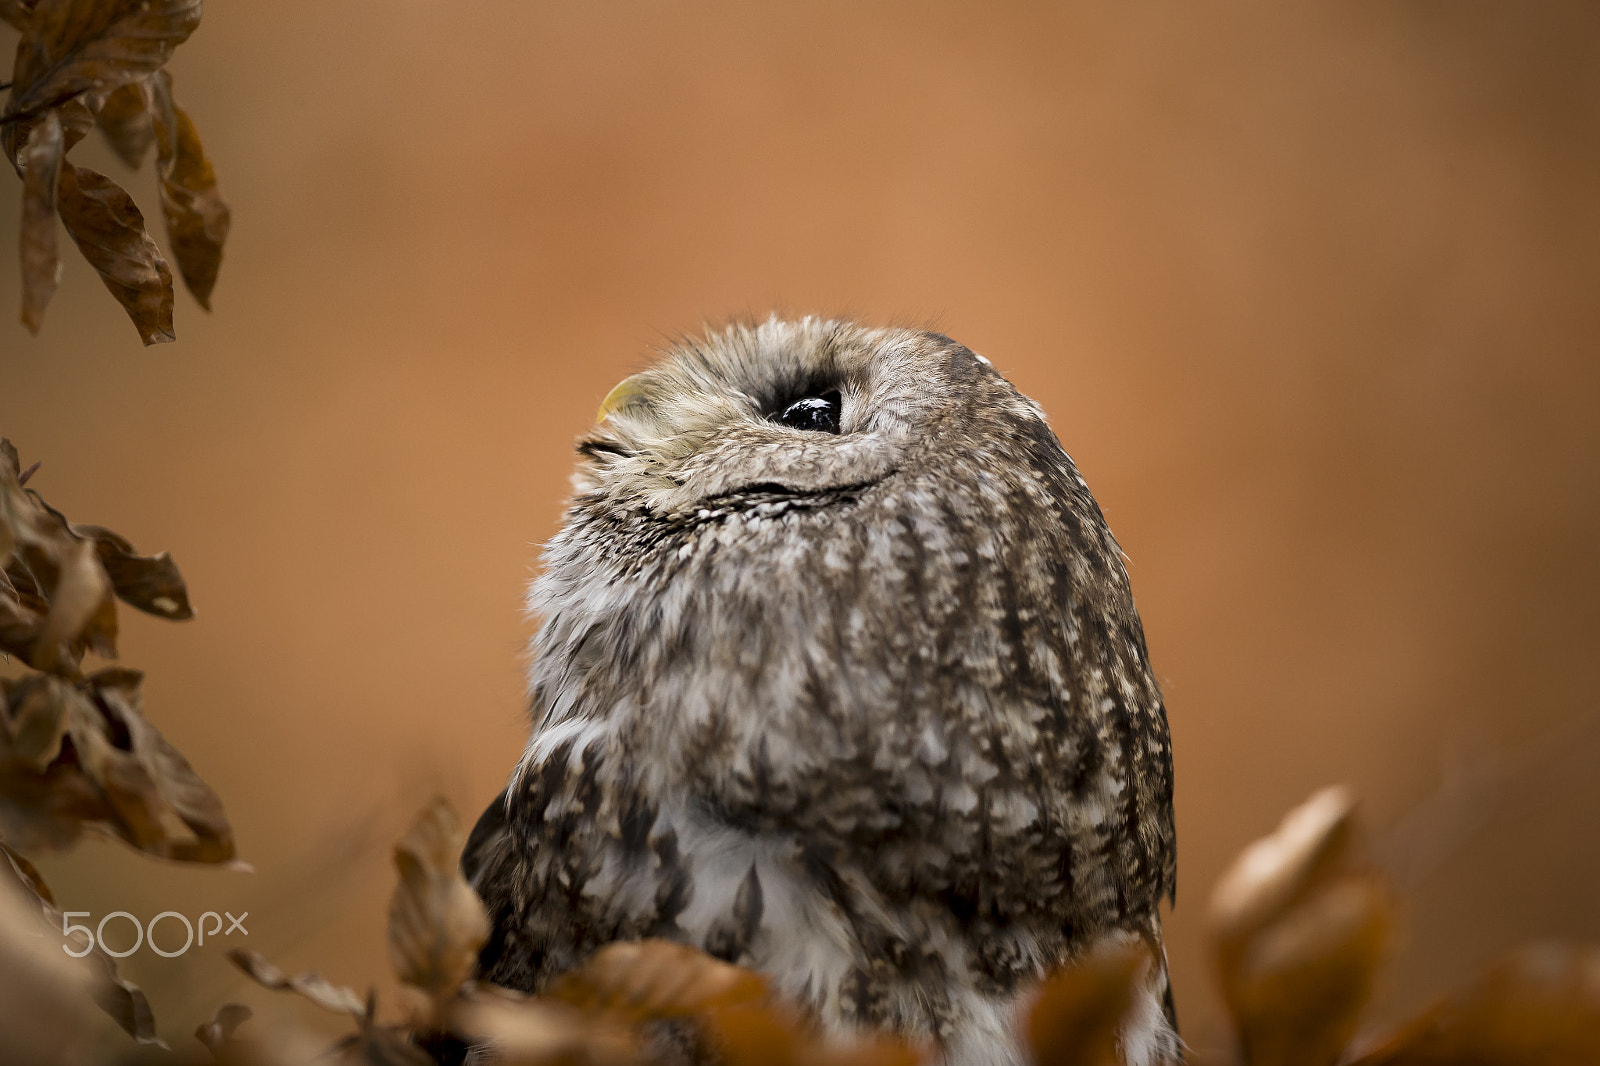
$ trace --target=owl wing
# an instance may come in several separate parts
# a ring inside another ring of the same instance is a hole
[[[687,866],[678,854],[672,831],[656,825],[656,812],[637,789],[624,786],[607,775],[598,746],[576,748],[568,741],[518,771],[506,789],[485,809],[470,835],[461,859],[463,873],[487,906],[492,932],[479,954],[479,978],[507,987],[534,992],[549,978],[578,966],[594,949],[610,941],[665,935],[692,893]]]
[[[504,850],[509,847],[510,838],[507,829],[507,817],[506,808],[507,790],[503,789],[481,814],[468,837],[461,856],[462,873],[469,883],[476,883],[481,873],[500,859]]]

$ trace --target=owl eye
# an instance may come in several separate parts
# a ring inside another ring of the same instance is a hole
[[[839,391],[831,391],[820,396],[803,398],[788,405],[776,418],[779,423],[799,430],[834,433],[839,433],[841,398]]]

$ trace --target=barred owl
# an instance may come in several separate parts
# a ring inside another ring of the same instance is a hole
[[[579,442],[575,490],[561,531],[546,545],[528,603],[542,621],[531,646],[532,735],[508,785],[473,830],[462,864],[488,907],[494,929],[478,963],[485,980],[530,991],[610,940],[667,936],[760,971],[830,1032],[886,1031],[934,1041],[956,1066],[1025,1061],[1014,1026],[1020,1003],[1041,974],[1105,940],[1142,938],[1161,961],[1120,1035],[1130,1063],[1177,1057],[1157,906],[1176,884],[1171,755],[1166,717],[1119,549],[1085,483],[1041,413],[981,357],[940,334],[809,319],[734,326],[682,344],[613,391],[594,430]]]

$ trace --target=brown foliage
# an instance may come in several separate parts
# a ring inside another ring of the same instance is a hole
[[[205,309],[210,310],[210,296],[220,267],[222,250],[231,221],[231,212],[220,196],[212,164],[203,151],[198,131],[189,116],[173,102],[170,75],[164,70],[153,75],[145,87],[158,151],[161,202],[171,246],[188,289]]]
[[[24,472],[12,443],[0,438],[0,651],[33,668],[18,678],[0,678],[0,885],[25,901],[60,942],[64,925],[49,888],[23,852],[69,846],[88,828],[113,836],[143,852],[180,861],[224,863],[235,858],[232,830],[217,796],[183,757],[143,716],[138,671],[111,666],[85,674],[82,661],[88,653],[108,658],[116,655],[116,599],[160,617],[178,621],[193,616],[183,578],[167,555],[141,556],[126,539],[102,527],[73,525],[27,484],[38,464]],[[119,977],[113,958],[98,944],[85,953],[82,932],[65,939],[82,958],[82,985],[127,1033],[146,1043],[157,1039],[149,1005],[138,988]]]
[[[153,121],[142,83],[132,82],[118,87],[107,94],[95,118],[98,126],[110,147],[129,168],[136,169],[141,166],[156,136]]]
[[[664,941],[619,942],[600,949],[584,966],[556,980],[547,994],[587,1012],[609,1015],[629,1025],[691,1017],[713,1010],[753,1005],[769,998],[766,982],[757,974],[721,961],[684,946]]]
[[[109,292],[120,302],[147,345],[173,340],[173,289],[170,271],[163,256],[145,229],[144,218],[128,193],[104,174],[63,162],[58,187],[58,208],[62,221],[87,261],[96,269]]]
[[[0,808],[0,831],[17,846],[32,849],[70,845],[84,827],[92,827],[119,837],[137,849],[163,858],[206,863],[224,863],[235,857],[232,833],[219,798],[141,713],[138,688],[143,675],[135,671],[111,667],[78,682],[41,673],[2,683],[8,738],[0,739],[0,776],[12,801]]]
[[[34,126],[27,141],[22,162],[24,177],[23,210],[20,241],[23,284],[22,321],[31,331],[37,333],[42,325],[44,311],[57,285],[59,266],[57,249],[56,202],[57,186],[64,153],[64,136],[59,114],[52,111]]]
[[[640,1047],[635,1035],[626,1028],[598,1025],[574,1008],[558,1002],[523,996],[498,987],[467,988],[448,1004],[441,1020],[443,1030],[472,1045],[493,1048],[498,1061],[513,1066],[539,1066],[550,1062],[586,1066],[629,1066],[639,1061]]]
[[[9,97],[0,118],[0,144],[24,181],[21,250],[23,287],[22,322],[36,334],[60,273],[53,221],[58,215],[84,256],[128,314],[146,345],[174,340],[172,272],[147,231],[143,215],[123,188],[109,177],[66,161],[66,152],[96,124],[123,161],[136,168],[155,143],[161,202],[169,243],[187,287],[208,310],[231,217],[193,122],[174,101],[164,63],[200,22],[201,0],[5,0],[0,15],[21,32]]]
[[[1117,1031],[1131,1004],[1137,982],[1144,978],[1153,961],[1145,948],[1129,946],[1092,954],[1075,966],[1065,967],[1050,976],[1043,984],[1027,1019],[1028,1042],[1041,1066],[1110,1066],[1118,1061]]]
[[[345,986],[337,985],[312,972],[305,972],[291,977],[285,974],[258,953],[248,949],[231,949],[228,954],[231,960],[254,981],[266,988],[279,991],[293,991],[323,1009],[337,1013],[345,1013],[359,1019],[367,1017],[366,1003],[352,990]]]
[[[1287,815],[1277,831],[1250,846],[1218,882],[1211,899],[1210,915],[1222,992],[1237,1025],[1243,1058],[1254,1066],[1333,1066],[1354,1032],[1387,944],[1392,909],[1383,882],[1359,861],[1354,802],[1343,789],[1327,789]]]
[[[225,1054],[237,1028],[252,1016],[250,1009],[239,1004],[223,1004],[213,1015],[212,1019],[198,1027],[195,1032],[195,1036],[215,1058]]]
[[[391,963],[399,979],[423,992],[436,1002],[449,998],[470,975],[481,947],[489,932],[489,921],[483,905],[461,874],[459,859],[465,838],[458,816],[446,801],[435,799],[396,846],[394,859],[400,878],[389,907],[388,944]]]
[[[141,851],[176,860],[219,863],[234,859],[232,832],[218,796],[142,714],[139,672],[114,666],[83,675],[84,655],[115,656],[117,630],[116,599],[170,620],[192,618],[185,584],[168,555],[141,556],[125,538],[98,526],[75,526],[22,483],[17,454],[9,441],[0,440],[0,546],[7,550],[0,574],[0,649],[39,671],[0,684],[0,839],[22,850],[67,846],[87,827],[117,836]]]
[[[200,23],[201,0],[36,0],[18,27],[23,32],[13,72],[13,87],[4,114],[8,117],[40,112],[86,92],[107,92],[158,70]]]
[[[1210,907],[1217,972],[1238,1032],[1240,1060],[1249,1065],[1348,1063],[1354,1066],[1593,1066],[1600,1063],[1600,950],[1549,945],[1521,950],[1390,1037],[1366,1042],[1375,1049],[1352,1059],[1352,1038],[1386,948],[1396,908],[1385,881],[1364,858],[1355,804],[1345,789],[1322,790],[1286,817],[1276,831],[1246,849],[1215,887]]]

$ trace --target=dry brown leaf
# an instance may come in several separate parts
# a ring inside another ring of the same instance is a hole
[[[1213,887],[1208,916],[1214,935],[1221,940],[1238,940],[1271,921],[1348,860],[1354,834],[1355,802],[1349,791],[1340,786],[1322,790],[1285,816],[1276,830],[1246,848]]]
[[[97,673],[87,679],[87,689],[99,714],[97,722],[74,718],[70,731],[83,769],[102,791],[118,818],[109,828],[141,850],[175,860],[219,864],[234,859],[235,850],[231,827],[219,798],[184,758],[141,714],[140,672],[115,667]]]
[[[87,824],[98,824],[109,815],[98,789],[81,771],[72,757],[62,758],[58,732],[70,722],[69,701],[82,698],[68,681],[36,673],[14,681],[0,679],[0,715],[5,719],[0,732],[0,834],[15,847],[31,850],[65,847],[76,841]]]
[[[789,1006],[770,1002],[735,1005],[717,1009],[698,1019],[708,1033],[718,1061],[724,1066],[912,1066],[938,1060],[896,1039],[861,1037],[848,1041],[823,1039]]]
[[[707,1038],[724,1066],[913,1066],[924,1058],[916,1049],[890,1039],[837,1043],[821,1039],[795,1009],[774,999],[762,975],[724,962],[690,947],[664,940],[610,943],[597,951],[583,966],[558,978],[542,997],[573,1006],[597,1023],[633,1027],[666,1022],[693,1022]]]
[[[275,991],[292,991],[328,1011],[350,1015],[360,1020],[367,1019],[367,1004],[352,990],[345,986],[335,985],[316,973],[307,971],[290,977],[258,953],[248,949],[230,949],[227,955],[239,968],[260,985]]]
[[[1600,1063],[1600,947],[1553,945],[1534,945],[1518,950],[1473,984],[1451,996],[1367,1054],[1353,1061],[1349,1066],[1593,1066]]]
[[[37,334],[60,272],[51,205],[88,261],[131,318],[145,345],[173,340],[171,270],[146,231],[144,218],[125,191],[105,175],[65,162],[65,153],[96,123],[125,162],[137,167],[154,141],[159,149],[158,180],[170,242],[185,283],[208,310],[231,217],[193,123],[172,101],[163,66],[176,46],[192,34],[201,16],[202,0],[0,0],[0,13],[21,31],[8,99],[0,119],[0,147],[26,180],[21,238],[24,324]]]
[[[104,97],[95,114],[95,121],[109,145],[122,161],[130,167],[136,169],[141,166],[156,137],[143,82],[136,81],[119,86]]]
[[[63,136],[63,155],[81,141],[95,125],[94,114],[81,98],[71,98],[53,107],[27,116],[19,116],[13,119],[0,119],[0,143],[20,175],[24,170],[22,165],[25,145],[41,123],[53,112],[61,124]]]
[[[119,1026],[139,1043],[165,1046],[157,1034],[155,1022],[147,997],[139,987],[121,976],[113,959],[97,941],[93,949],[86,957],[96,974],[96,979],[91,987],[94,1000]]]
[[[91,649],[108,657],[115,654],[116,619],[114,605],[102,599],[84,614],[104,580],[115,594],[130,605],[173,621],[194,616],[182,577],[169,555],[140,556],[126,539],[102,527],[73,525],[32,490],[22,490],[13,448],[0,473],[0,545],[7,549],[0,572],[0,651],[17,655],[36,667],[75,677],[82,652]],[[90,544],[98,560],[94,566],[83,551]]]
[[[69,151],[86,136],[94,127],[95,121],[93,111],[80,99],[72,99],[53,109],[58,114],[63,127],[64,151]]]
[[[1251,845],[1218,882],[1211,899],[1209,916],[1222,992],[1237,1027],[1243,1059],[1252,1066],[1329,1066],[1338,1061],[1354,1032],[1388,942],[1394,907],[1385,884],[1357,858],[1354,802],[1343,789],[1327,789],[1288,814],[1275,832]]]
[[[1376,877],[1349,877],[1313,895],[1259,935],[1239,961],[1226,994],[1239,1025],[1250,1063],[1333,1063],[1339,1059],[1355,1031],[1360,1014],[1371,994],[1374,977],[1385,955],[1392,918],[1390,895]]]
[[[118,87],[149,74],[165,64],[175,47],[190,36],[201,18],[201,0],[37,0],[23,26],[16,56],[11,94],[3,115],[10,117],[40,112],[88,91],[106,95]]]
[[[58,190],[59,211],[64,224],[88,262],[97,270],[108,290],[122,304],[146,345],[173,341],[173,289],[170,269],[146,231],[143,217],[129,195],[111,179],[95,171],[63,163]]]
[[[215,1056],[219,1056],[233,1039],[233,1034],[241,1024],[252,1016],[251,1008],[238,1004],[224,1004],[217,1009],[210,1020],[196,1028],[194,1036]]]
[[[51,684],[63,688],[73,755],[81,771],[96,788],[107,810],[102,823],[137,849],[160,853],[192,844],[197,839],[176,810],[164,800],[149,761],[148,743],[138,714],[128,714],[121,698],[109,703],[50,678]],[[124,723],[134,721],[133,729]]]
[[[84,615],[82,603],[64,603],[55,616],[53,639],[41,642],[58,586],[63,586],[68,599],[82,599],[85,585],[95,585],[94,575],[83,573],[81,553],[65,522],[44,506],[35,492],[22,489],[12,449],[0,472],[0,521],[11,549],[3,561],[4,595],[0,595],[0,650],[17,655],[37,667],[34,657],[41,649],[57,671],[75,675],[78,657],[87,645],[82,628],[96,622],[111,629],[94,635],[98,638],[114,636],[114,611],[108,620],[97,607]],[[63,646],[61,629],[71,630]],[[63,581],[63,570],[75,571]]]
[[[4,589],[0,591],[0,652],[29,663],[49,611],[49,602],[26,567],[13,561],[0,574],[4,574]]]
[[[27,21],[31,15],[34,0],[0,0],[0,21],[4,21],[20,31],[25,29]]]
[[[42,325],[43,315],[59,279],[60,263],[57,251],[56,188],[64,150],[63,132],[59,115],[51,110],[30,132],[23,155],[24,183],[21,234],[21,269],[23,285],[22,322],[32,332],[37,334]]]
[[[17,883],[44,904],[53,907],[55,902],[52,894],[39,872],[27,858],[0,841],[0,859],[4,859],[9,865],[12,876],[16,879]]]
[[[104,527],[70,523],[65,516],[45,502],[39,494],[30,490],[27,494],[54,524],[45,526],[58,544],[57,552],[73,540],[92,542],[116,596],[137,609],[170,620],[187,620],[193,617],[186,586],[179,571],[167,552],[149,556],[139,554],[127,539]]]
[[[21,149],[38,125],[52,110],[58,114],[64,133],[64,152],[69,151],[97,125],[96,112],[104,106],[107,93],[89,91],[59,99],[54,105],[31,109],[0,119],[0,144],[15,167],[20,161]],[[138,81],[111,91],[112,96],[129,86],[143,99],[144,92]]]
[[[802,1066],[806,1061],[813,1039],[802,1032],[797,1018],[790,1012],[764,1004],[746,1004],[727,1007],[701,1020],[718,1055],[726,1066]]]
[[[29,658],[30,665],[47,672],[73,673],[84,646],[105,657],[115,657],[116,618],[111,585],[102,567],[93,543],[75,540],[60,553],[56,577],[48,596],[50,607]]]
[[[1038,1066],[1099,1066],[1117,1063],[1117,1035],[1140,981],[1153,963],[1149,951],[1141,945],[1130,945],[1092,954],[1051,974],[1044,982],[1028,1014],[1026,1030],[1031,1051]]]
[[[581,967],[557,979],[545,994],[606,1022],[631,1026],[680,1021],[694,1022],[728,1066],[811,1066],[826,1063],[855,1066],[907,1066],[922,1060],[918,1051],[894,1040],[866,1040],[840,1045],[821,1040],[796,1010],[775,1000],[760,974],[721,961],[692,948],[662,939],[609,944],[598,951]]]
[[[195,1030],[196,1039],[207,1045],[209,1056],[181,1055],[160,1055],[134,1061],[119,1060],[115,1066],[212,1066],[331,1066],[335,1061],[326,1036],[313,1033],[307,1026],[282,1017],[240,1028],[239,1023],[250,1018],[249,1010],[235,1003],[220,1007],[213,1019]],[[224,1035],[218,1026],[236,1026]]]
[[[492,1050],[492,1062],[506,1066],[544,1066],[561,1063],[571,1066],[623,1066],[637,1061],[638,1043],[626,1028],[598,1025],[568,1005],[544,999],[534,999],[503,989],[483,986],[453,999],[444,1011],[442,1028],[470,1044]]]
[[[220,196],[212,164],[206,156],[193,121],[172,99],[170,74],[160,70],[147,81],[158,148],[158,171],[161,199],[170,246],[187,287],[204,309],[210,310],[210,294],[214,288],[231,219],[230,209]]]
[[[763,1002],[769,994],[765,980],[758,973],[720,961],[689,947],[665,939],[610,943],[597,951],[583,966],[558,978],[545,994],[585,1011],[615,1015],[631,1023],[690,1017],[715,1010]]]
[[[14,521],[10,516],[10,496],[12,491],[20,491],[22,484],[22,473],[20,457],[13,443],[8,438],[0,437],[0,560],[8,558],[15,544],[12,528]],[[37,462],[29,468],[30,475],[37,466]]]
[[[0,651],[8,656],[15,655],[25,658],[35,641],[48,605],[22,562],[13,556],[0,559]],[[10,531],[0,522],[0,540]]]
[[[8,695],[5,722],[8,759],[22,764],[36,772],[43,772],[58,757],[68,729],[67,707],[63,698],[64,684],[50,679],[41,679],[39,684],[28,686],[19,685],[16,690],[18,697],[13,704]]]
[[[0,550],[0,652],[26,660],[36,643],[48,610],[48,603],[27,559],[33,556],[34,564],[54,572],[52,547],[59,545],[36,502],[21,486],[16,451],[9,441],[0,438]]]
[[[16,846],[33,850],[58,850],[74,844],[88,827],[98,825],[105,811],[102,800],[92,785],[74,766],[54,765],[43,774],[22,773],[15,764],[0,766],[0,833]]]
[[[127,604],[147,613],[175,621],[192,619],[193,615],[185,582],[169,554],[164,552],[151,556],[140,555],[126,539],[105,528],[91,525],[72,525],[74,535],[92,540],[117,597]]]
[[[86,824],[101,829],[148,853],[180,861],[223,863],[235,857],[232,833],[220,800],[183,758],[139,712],[141,674],[125,669],[104,670],[81,682],[36,673],[15,681],[0,679],[4,728],[0,730],[0,829],[9,841],[28,848],[59,847],[73,842]]]
[[[453,994],[470,973],[490,928],[483,904],[461,874],[459,860],[465,836],[458,816],[447,801],[437,797],[420,815],[395,848],[394,859],[401,878],[390,900],[387,945],[392,966],[400,980],[424,991],[438,1001]]]
[[[543,996],[573,1006],[599,1023],[634,1027],[663,1022],[691,1022],[701,1029],[724,1066],[911,1066],[925,1059],[918,1050],[892,1039],[863,1039],[848,1043],[823,1040],[796,1010],[772,997],[765,979],[755,972],[723,962],[688,946],[663,940],[612,943],[601,948],[583,966],[558,978]]]
[[[232,832],[219,799],[185,760],[141,714],[138,672],[112,668],[82,679],[78,662],[86,649],[113,656],[116,621],[112,590],[134,605],[172,619],[192,616],[182,579],[168,556],[140,557],[125,539],[97,527],[75,527],[31,490],[22,489],[18,455],[9,442],[0,439],[0,542],[7,548],[0,584],[0,648],[49,673],[0,682],[0,830],[11,843],[26,848],[60,847],[74,842],[86,824],[105,830],[150,853],[184,861],[220,863],[234,859]]]

